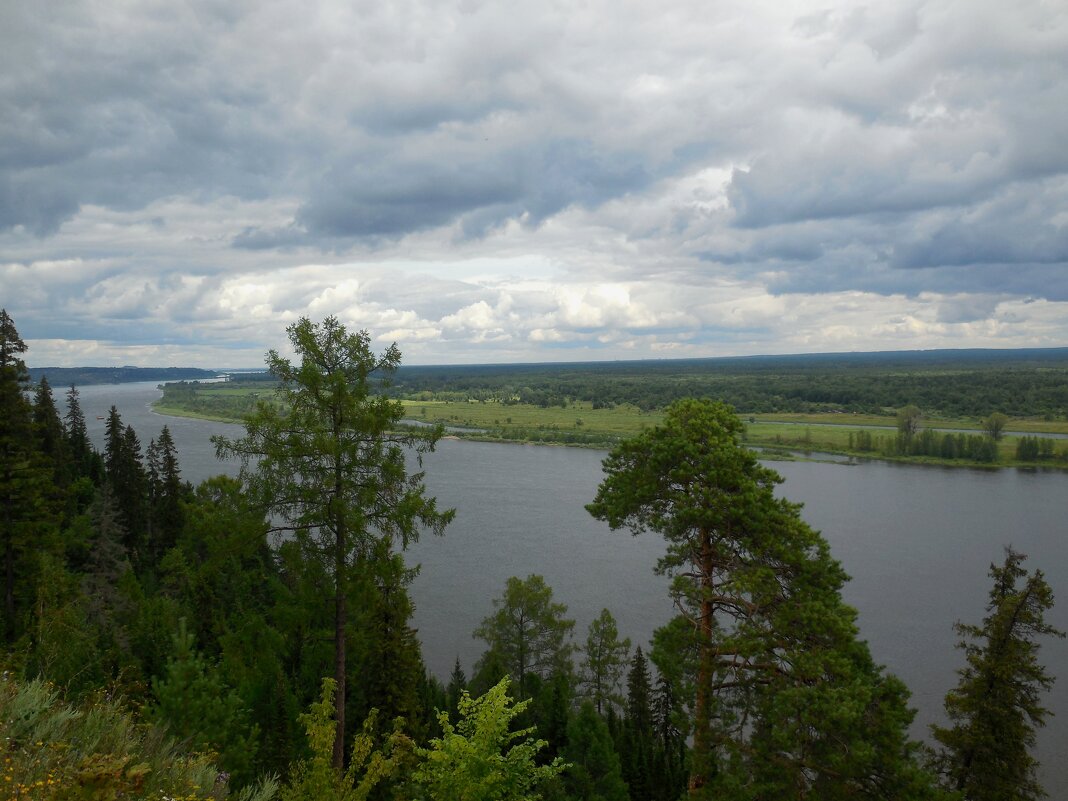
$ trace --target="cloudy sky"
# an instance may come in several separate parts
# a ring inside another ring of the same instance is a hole
[[[30,348],[30,365],[138,364],[255,367],[297,317],[336,314],[349,326],[368,329],[381,347],[396,340],[409,364],[548,361],[834,351],[1068,345],[1068,4],[1061,0],[954,0],[834,3],[781,0],[482,2],[459,0],[121,2],[0,0],[0,297]]]

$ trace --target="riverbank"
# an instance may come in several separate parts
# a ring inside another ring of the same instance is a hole
[[[1068,469],[1068,441],[1047,443],[1046,459],[1018,459],[1019,434],[1002,436],[995,444],[976,427],[975,420],[927,420],[915,443],[904,443],[898,436],[893,418],[871,415],[814,414],[741,415],[746,422],[745,443],[761,450],[768,458],[819,461],[827,456],[901,463],[973,468],[1015,467]],[[553,407],[476,401],[402,400],[406,418],[418,425],[445,424],[453,435],[467,440],[607,449],[660,423],[663,414],[624,404],[600,409],[584,401]],[[166,396],[153,404],[153,410],[160,414],[239,424],[258,392],[237,389],[212,391],[210,400],[197,398],[172,400]],[[1068,434],[1068,423],[1012,419],[1008,427],[1021,434],[1032,431],[1039,437]]]

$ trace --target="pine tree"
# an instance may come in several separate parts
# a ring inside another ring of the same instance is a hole
[[[696,649],[696,672],[686,683],[694,690],[689,790],[693,797],[718,797],[740,787],[758,788],[767,797],[810,793],[814,798],[869,797],[874,792],[919,798],[931,793],[932,777],[924,773],[913,758],[918,747],[906,737],[911,716],[904,685],[880,671],[857,636],[856,615],[840,598],[846,574],[830,556],[828,544],[801,519],[798,506],[775,496],[774,487],[782,480],[741,444],[742,423],[725,404],[685,399],[667,408],[663,424],[619,445],[604,462],[605,478],[588,510],[615,528],[661,533],[668,545],[657,570],[673,576],[672,593],[682,615],[678,626],[690,629]]]
[[[932,726],[935,738],[943,745],[939,764],[949,788],[961,792],[966,801],[1031,801],[1046,796],[1035,775],[1037,763],[1029,752],[1035,741],[1035,729],[1043,725],[1049,712],[1040,701],[1040,694],[1049,690],[1055,680],[1038,661],[1039,636],[1064,637],[1064,633],[1045,622],[1044,613],[1053,607],[1053,594],[1040,569],[1029,575],[1022,565],[1026,557],[1007,547],[1003,566],[991,565],[990,575],[994,582],[982,627],[957,623],[956,630],[964,638],[959,645],[965,652],[966,666],[960,670],[960,684],[946,696],[945,705],[952,727]]]

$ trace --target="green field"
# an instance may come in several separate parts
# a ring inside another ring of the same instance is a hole
[[[896,427],[896,418],[891,415],[882,415],[839,413],[777,413],[742,414],[747,420],[753,419],[759,422],[777,422],[849,427],[866,426]],[[1008,426],[1010,430],[1036,434],[1068,434],[1068,421],[1051,421],[1020,418],[1012,418]],[[924,424],[932,427],[973,431],[981,431],[981,420],[974,418],[939,418],[924,419]]]
[[[608,445],[633,436],[661,421],[661,412],[644,412],[632,406],[623,405],[610,409],[593,409],[590,403],[576,402],[564,408],[556,407],[543,408],[526,404],[506,404],[490,401],[469,401],[455,402],[403,400],[407,416],[412,420],[482,430],[476,437],[517,441],[534,441],[570,444]]]
[[[488,399],[443,400],[402,398],[406,420],[449,426],[451,435],[470,439],[608,448],[662,422],[661,411],[646,411],[626,402],[609,408],[576,399],[560,405],[545,406]],[[1022,461],[1016,459],[1018,436],[1005,436],[996,445],[996,459],[991,451],[978,459],[957,453],[952,457],[900,452],[894,416],[838,413],[745,413],[747,443],[783,458],[818,458],[805,455],[822,453],[909,462],[967,466],[1041,466],[1068,467],[1068,442],[1057,441],[1045,459]],[[169,385],[154,408],[164,414],[239,423],[261,401],[274,398],[273,386],[259,382],[250,385],[234,384]],[[958,429],[971,443],[982,440],[979,421],[971,419],[929,419],[923,424],[932,428]],[[1039,433],[1068,433],[1068,422],[1011,419],[1008,430]],[[942,438],[945,434],[927,435]]]

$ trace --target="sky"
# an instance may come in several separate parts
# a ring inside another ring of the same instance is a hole
[[[396,341],[408,364],[575,361],[817,352],[1068,345],[1068,4],[1062,0],[950,0],[852,3],[746,0],[563,2],[216,0],[181,2],[0,0],[0,298],[27,344],[30,366],[124,365],[259,367],[268,348],[286,352],[286,325],[333,314],[352,329],[366,329],[379,350]]]

